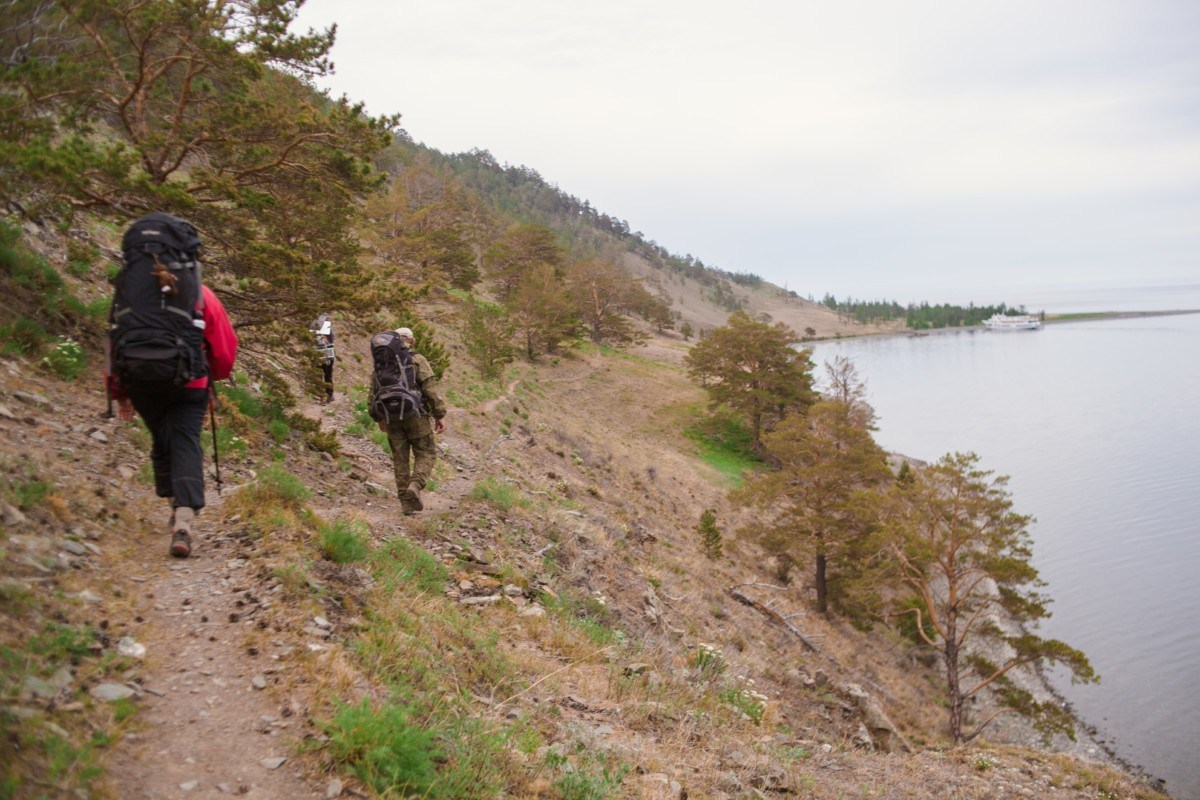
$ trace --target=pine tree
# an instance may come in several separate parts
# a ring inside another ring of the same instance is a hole
[[[811,557],[818,611],[828,613],[831,594],[835,602],[846,595],[844,586],[866,565],[858,556],[859,545],[873,532],[876,513],[875,490],[890,478],[884,453],[857,421],[850,405],[829,400],[816,403],[806,415],[792,414],[765,438],[766,453],[777,468],[751,477],[733,497],[763,511],[759,519],[741,531],[759,542],[767,551],[797,564]]]
[[[1004,478],[978,468],[978,455],[955,453],[931,466],[911,471],[912,479],[895,485],[887,518],[891,533],[889,549],[901,582],[910,592],[897,596],[893,614],[915,616],[913,630],[930,646],[939,649],[945,670],[950,733],[956,744],[973,739],[1000,713],[1014,712],[1031,717],[1042,732],[1074,734],[1070,713],[1053,700],[1040,702],[1013,682],[1009,673],[1021,667],[1060,664],[1080,683],[1099,680],[1084,654],[1058,640],[1044,639],[1029,631],[1029,625],[1049,616],[1048,599],[1036,591],[1043,585],[1033,564],[1027,527],[1032,518],[1014,512]],[[987,687],[995,688],[1001,707],[967,730],[968,702]]]
[[[712,560],[717,560],[722,556],[723,550],[722,534],[716,523],[715,510],[707,509],[702,512],[696,529],[700,537],[703,550],[706,556]]]
[[[685,359],[690,374],[708,391],[713,406],[725,404],[745,415],[752,428],[754,445],[760,447],[765,425],[793,411],[802,410],[813,402],[810,351],[793,349],[799,338],[783,323],[772,325],[753,321],[741,311],[731,314],[726,325],[710,332],[690,350]]]

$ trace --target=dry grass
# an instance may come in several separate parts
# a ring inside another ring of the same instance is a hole
[[[496,758],[510,796],[558,798],[562,771],[550,765],[545,747],[557,746],[579,769],[601,781],[592,753],[629,768],[620,796],[666,797],[662,776],[685,787],[691,797],[793,796],[823,798],[1159,797],[1147,787],[1107,767],[1000,744],[946,750],[936,673],[920,663],[905,643],[879,630],[867,634],[812,613],[793,620],[821,646],[822,656],[725,594],[736,582],[772,580],[769,567],[755,548],[735,537],[747,514],[726,499],[729,480],[702,462],[683,432],[706,400],[679,367],[686,345],[676,337],[653,338],[625,355],[591,348],[515,368],[504,385],[517,384],[502,402],[452,410],[432,510],[417,519],[399,517],[394,499],[371,492],[364,477],[390,487],[386,463],[364,446],[345,472],[304,448],[288,451],[287,468],[305,487],[326,491],[299,501],[289,492],[248,490],[227,497],[220,526],[253,554],[250,588],[278,587],[264,625],[245,629],[243,648],[264,650],[269,642],[291,642],[297,646],[280,688],[324,721],[339,703],[390,703],[405,695],[433,726],[452,718],[479,724],[457,730],[462,742]],[[65,518],[104,529],[103,579],[61,583],[67,591],[98,585],[114,598],[105,606],[117,634],[144,602],[130,566],[162,555],[145,553],[166,515],[147,489],[119,491],[77,480],[43,508],[45,531],[59,528]],[[893,757],[856,746],[859,716],[842,687],[857,683],[873,694],[920,752]],[[336,566],[320,558],[314,534],[323,519],[370,523],[375,554],[390,553],[389,560]],[[508,601],[479,610],[461,606],[437,583],[436,569],[451,579],[518,585],[550,609],[542,618],[521,617]],[[725,556],[715,561],[704,556],[694,529],[701,511],[712,507],[725,534]],[[317,613],[335,621],[338,633],[325,650],[309,653],[301,631]],[[745,681],[768,697],[758,724],[728,701]],[[812,606],[803,571],[793,586],[767,596],[791,613]],[[339,385],[363,384],[366,366],[348,336]],[[484,479],[513,489],[520,501],[506,506],[467,494]],[[828,312],[778,298],[777,319],[830,321]],[[17,646],[36,628],[34,616],[9,615],[0,643]],[[713,643],[726,667],[719,673],[697,670],[693,653],[700,642]],[[124,438],[113,445],[106,465],[142,462],[141,447]],[[455,548],[481,554],[502,575],[486,578],[465,568]],[[470,370],[458,363],[446,383],[469,397]],[[398,560],[421,563],[393,581]],[[449,307],[430,309],[431,320],[455,314]],[[88,616],[76,606],[61,612],[79,620]],[[503,747],[492,751],[492,735],[503,737]],[[79,468],[103,472],[99,460]]]

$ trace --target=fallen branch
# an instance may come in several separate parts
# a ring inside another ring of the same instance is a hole
[[[817,646],[808,635],[791,623],[789,619],[741,590],[742,586],[759,586],[781,590],[785,587],[768,584],[756,583],[744,583],[727,588],[727,593],[736,600],[758,611],[772,621],[797,637],[806,648],[824,657],[836,666],[841,667],[837,660]]]
[[[486,462],[490,457],[493,452],[502,442],[513,439],[508,434],[503,435],[492,444],[481,460],[481,463]]]

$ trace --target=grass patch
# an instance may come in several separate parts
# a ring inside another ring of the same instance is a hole
[[[368,527],[364,522],[356,520],[340,520],[330,525],[322,525],[319,529],[319,546],[322,553],[327,559],[335,563],[342,564],[363,560],[370,552]]]
[[[624,633],[613,627],[617,617],[602,598],[590,597],[579,600],[564,594],[557,598],[545,594],[541,599],[548,612],[557,617],[563,619],[592,643],[601,646],[606,646],[622,642]]]
[[[0,355],[7,357],[39,352],[43,346],[51,338],[41,323],[23,315],[18,316],[0,325]]]
[[[0,763],[5,766],[0,782],[0,798],[90,796],[91,784],[103,774],[99,764],[102,751],[116,741],[108,731],[100,727],[101,720],[94,719],[82,727],[75,715],[57,713],[52,706],[33,716],[18,716],[6,708],[0,709]],[[58,675],[70,668],[73,674],[78,671],[90,681],[101,678],[109,669],[121,669],[124,665],[120,659],[95,658],[95,633],[89,626],[49,622],[25,640],[0,646],[0,696],[10,699],[18,697],[23,687],[44,681],[51,691],[60,685]],[[128,717],[129,708],[113,705],[111,722],[116,725]],[[70,692],[76,694],[84,691],[73,677],[65,683]],[[18,610],[5,604],[6,615]],[[45,787],[53,787],[55,791],[46,794]]]
[[[521,496],[520,491],[514,486],[489,476],[477,483],[467,495],[470,498],[485,501],[500,510],[506,511],[515,506],[529,506],[529,501]]]
[[[685,437],[696,445],[696,453],[702,460],[736,486],[741,484],[744,472],[759,470],[764,464],[752,451],[752,433],[740,418],[727,411],[719,410],[712,415],[697,421],[683,431]]]
[[[499,649],[500,632],[492,626],[480,624],[478,615],[441,597],[449,576],[447,569],[420,547],[397,536],[368,556],[368,568],[375,580],[367,620],[351,650],[357,663],[376,685],[388,687],[387,699],[335,705],[321,725],[330,739],[324,751],[332,762],[356,776],[381,797],[484,798],[522,795],[523,778],[511,757],[516,735],[514,728],[486,723],[473,715],[474,696],[507,696],[517,691],[516,671]]]
[[[630,768],[628,765],[610,764],[610,757],[603,753],[588,753],[581,750],[573,764],[569,757],[554,750],[547,751],[546,765],[553,770],[561,771],[561,775],[552,784],[565,800],[607,800],[621,796],[619,791]]]
[[[311,515],[304,504],[311,496],[311,492],[298,477],[292,474],[279,464],[273,464],[262,469],[253,481],[239,489],[226,503],[225,510],[226,515],[241,514],[260,534],[289,528],[302,527]]]
[[[431,798],[432,786],[437,777],[436,763],[446,758],[434,731],[421,728],[412,721],[413,713],[405,707],[390,704],[378,709],[372,708],[369,699],[364,699],[359,705],[340,707],[325,728],[330,737],[329,750],[334,762],[346,765],[353,774],[380,793],[403,797],[414,795]]]
[[[397,537],[389,540],[385,546],[376,552],[372,560],[373,572],[384,590],[391,591],[403,588],[422,594],[439,594],[449,579],[449,571],[429,553],[406,539]]]
[[[17,502],[18,507],[22,510],[29,510],[38,506],[53,492],[53,486],[45,481],[33,479],[11,484],[10,490]]]

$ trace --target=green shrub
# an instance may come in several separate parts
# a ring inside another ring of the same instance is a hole
[[[266,426],[266,430],[275,442],[281,444],[286,441],[289,437],[291,429],[286,420],[278,418],[270,420]]]
[[[727,667],[722,653],[713,645],[706,643],[699,643],[694,648],[689,659],[691,666],[698,670],[702,676],[711,678],[722,674]]]
[[[0,326],[0,354],[8,357],[26,354],[37,354],[51,337],[39,321],[20,315],[6,323]]]
[[[271,506],[282,506],[295,511],[301,510],[302,506],[311,496],[311,492],[298,477],[292,474],[280,465],[274,464],[261,470],[255,480],[245,486],[239,491],[252,506],[265,509]]]
[[[716,523],[716,518],[714,510],[706,509],[702,513],[696,530],[700,537],[703,551],[709,559],[714,560],[721,558],[723,550],[722,534]]]
[[[67,242],[67,269],[75,278],[85,278],[90,272],[93,264],[100,254],[99,250],[95,245],[70,238]]]
[[[371,708],[370,699],[364,699],[358,706],[342,706],[325,728],[329,738],[329,753],[336,762],[348,766],[351,772],[377,792],[390,797],[430,797],[437,774],[436,763],[445,757],[434,731],[411,721],[407,709],[390,704],[378,709]]]
[[[546,758],[547,767],[557,770],[562,770],[562,775],[553,784],[565,800],[609,800],[620,796],[619,790],[629,769],[627,765],[609,766],[608,757],[603,753],[580,753],[576,764],[571,765],[567,757],[553,750],[548,750]]]
[[[87,358],[84,349],[75,341],[69,337],[60,336],[57,343],[45,358],[41,362],[57,375],[65,380],[73,380],[87,367]]]
[[[29,510],[39,505],[47,496],[53,492],[53,487],[49,482],[33,479],[12,484],[11,490],[17,501],[18,507],[22,510]]]
[[[737,709],[757,725],[761,723],[765,711],[767,698],[763,695],[747,687],[738,688],[732,687],[721,691],[718,695],[719,699]]]
[[[360,521],[350,521],[340,520],[331,525],[322,526],[320,530],[319,546],[324,556],[331,561],[341,564],[362,560],[369,554],[369,531],[366,524]]]

